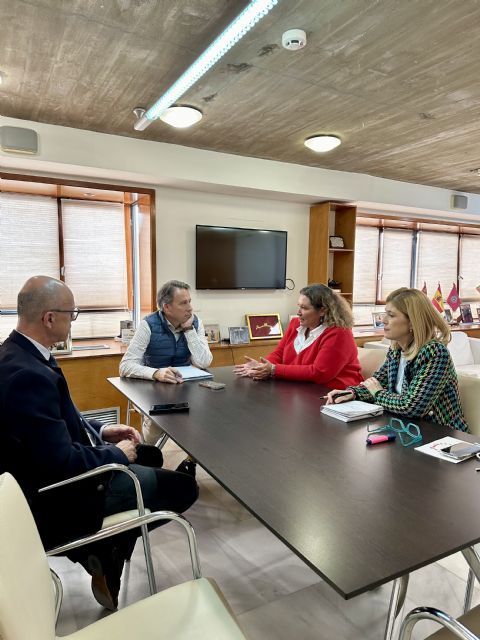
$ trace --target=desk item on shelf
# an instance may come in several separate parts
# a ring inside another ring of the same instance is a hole
[[[322,405],[321,412],[328,416],[347,422],[381,415],[383,412],[383,406],[372,404],[355,400],[339,404]]]
[[[473,318],[471,309],[471,305],[467,303],[463,304],[460,304],[460,308],[461,318],[462,323],[467,324],[473,323]]]
[[[473,457],[480,449],[480,444],[467,442],[450,436],[447,436],[416,448],[415,450],[430,456],[454,463],[458,463]]]
[[[109,345],[103,344],[97,344],[91,345],[85,344],[79,345],[77,344],[72,347],[73,351],[90,350],[95,350],[110,349]]]
[[[129,345],[133,337],[135,332],[134,327],[133,320],[120,320],[120,336],[122,344]]]
[[[218,324],[205,324],[204,327],[206,337],[208,343],[216,343],[220,342],[220,328]]]
[[[209,379],[213,378],[213,374],[208,371],[199,368],[191,365],[187,366],[181,366],[175,367],[181,375],[184,381],[195,380]]]
[[[343,237],[339,236],[335,236],[333,235],[329,237],[329,242],[330,248],[340,248],[344,249],[345,245]]]
[[[238,327],[228,327],[229,333],[229,340],[231,345],[238,344],[248,344],[250,341],[248,327],[246,326],[242,326]]]

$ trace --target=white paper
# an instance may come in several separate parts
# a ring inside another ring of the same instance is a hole
[[[438,450],[456,444],[464,444],[468,445],[469,443],[450,436],[446,436],[442,438],[415,448],[415,450],[420,452],[455,464],[464,461],[447,456],[443,452]]]
[[[175,367],[179,372],[182,376],[183,380],[187,381],[190,380],[211,379],[214,376],[209,372],[194,366],[190,365],[188,366],[181,366]]]
[[[379,405],[367,403],[362,401],[355,400],[337,404],[322,405],[321,412],[331,417],[347,422],[380,415],[383,413],[383,408]]]

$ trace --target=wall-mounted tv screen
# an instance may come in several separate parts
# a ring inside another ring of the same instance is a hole
[[[196,289],[285,289],[286,279],[287,231],[282,231],[196,225]]]

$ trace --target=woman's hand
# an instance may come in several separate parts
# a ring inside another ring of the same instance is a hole
[[[260,364],[259,361],[256,360],[247,356],[244,358],[248,361],[246,363],[234,366],[234,373],[242,377],[248,377],[251,370],[256,366]]]
[[[364,386],[370,393],[373,397],[374,397],[376,393],[383,390],[383,387],[375,377],[370,377],[361,383],[361,386]]]
[[[329,392],[326,397],[327,399],[326,404],[336,404],[354,400],[355,398],[353,391],[335,389]]]

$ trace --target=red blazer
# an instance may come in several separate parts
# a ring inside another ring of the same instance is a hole
[[[351,330],[334,326],[326,328],[311,345],[297,354],[294,347],[294,342],[300,322],[296,317],[290,323],[288,329],[275,350],[267,356],[268,361],[276,365],[275,377],[279,378],[303,381],[309,381],[324,385],[332,389],[336,388],[343,389],[349,386],[354,386],[363,381],[358,355],[357,347]]]

